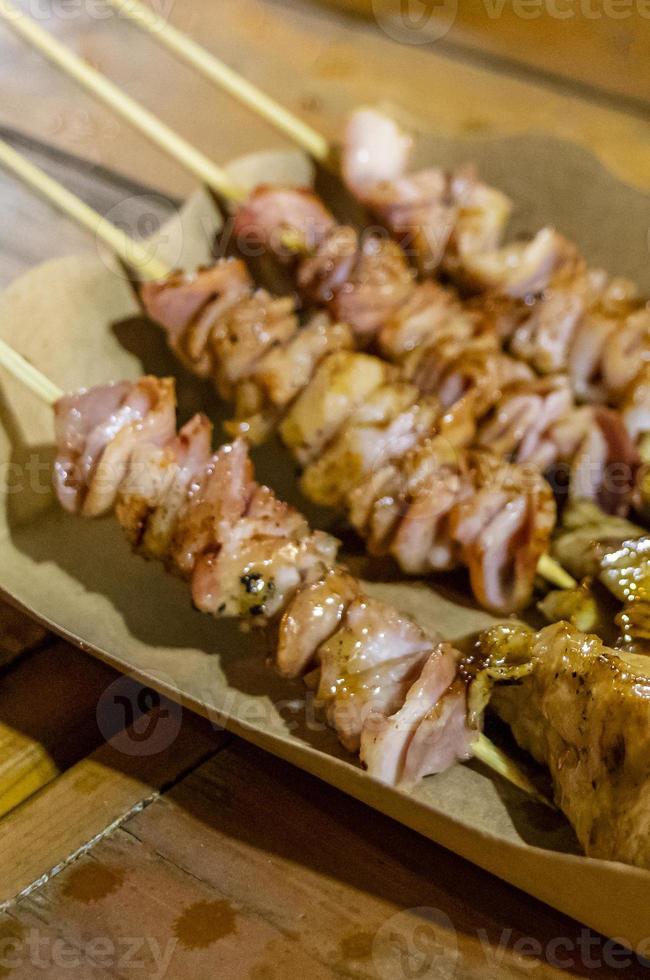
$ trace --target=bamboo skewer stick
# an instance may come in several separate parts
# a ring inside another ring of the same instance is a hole
[[[539,802],[552,809],[556,809],[546,796],[542,794],[514,761],[485,735],[481,732],[472,744],[472,755],[493,771]]]
[[[62,69],[121,115],[137,129],[141,130],[157,144],[219,194],[236,204],[246,196],[233,185],[226,173],[103,76],[88,65],[15,7],[9,0],[0,0],[0,16],[23,37]],[[22,163],[10,152],[3,161],[16,173],[32,183],[44,193],[53,191],[59,205],[70,205],[65,211],[88,228],[83,208],[65,191],[27,162]],[[563,588],[575,587],[577,583],[554,559],[545,554],[539,562],[539,574],[553,584]],[[125,238],[120,241],[116,236],[115,244],[122,248],[127,244]],[[108,224],[100,220],[93,230]],[[295,250],[300,251],[300,243],[294,243]],[[152,272],[154,278],[160,277]]]
[[[132,239],[122,230],[109,222],[80,199],[5,142],[0,139],[0,164],[9,170],[61,211],[106,244],[126,265],[137,270],[140,277],[144,279],[163,279],[172,272],[169,266],[151,254],[150,248]]]
[[[89,65],[7,0],[0,0],[0,16],[13,30],[86,89],[106,104],[163,150],[171,155],[195,176],[222,197],[234,202],[241,201],[246,195],[231,180],[226,172],[160,120],[152,113],[125,93],[116,85]]]
[[[142,278],[162,279],[170,273],[172,269],[150,254],[146,247],[130,238],[120,229],[114,226],[73,194],[29,161],[5,142],[0,139],[0,163],[38,192],[63,212],[106,243],[128,265],[137,269]],[[576,587],[577,583],[550,555],[542,555],[538,565],[538,573],[552,584],[564,589]],[[25,373],[25,383],[30,384]],[[40,388],[40,381],[35,385]]]
[[[537,567],[538,574],[552,584],[561,589],[570,589],[577,588],[578,584],[576,580],[554,559],[549,554],[543,554],[539,560]]]
[[[14,378],[22,383],[47,405],[51,406],[63,396],[64,392],[44,374],[24,358],[0,337],[0,363]],[[551,805],[537,790],[517,764],[481,733],[477,737],[472,746],[473,755],[488,767],[520,789],[547,805]]]
[[[295,142],[311,156],[325,165],[330,161],[331,148],[325,137],[252,83],[235,71],[188,36],[177,29],[150,7],[138,0],[108,0],[109,4],[117,11],[157,38],[164,45],[182,60],[262,117],[281,133]]]
[[[62,397],[64,393],[59,387],[4,341],[0,338],[0,363],[11,375],[22,383],[46,404],[52,405]]]
[[[323,135],[319,133],[242,76],[230,68],[139,0],[106,0],[114,9],[154,36],[169,49],[183,60],[255,112],[293,141],[319,162],[333,164],[333,149]],[[573,577],[549,555],[543,555],[538,566],[538,573],[552,584],[564,589],[576,588],[577,583]],[[294,243],[296,252],[300,250],[300,243]]]

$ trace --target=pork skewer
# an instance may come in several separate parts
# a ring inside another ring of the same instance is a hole
[[[609,283],[602,272],[588,270],[568,242],[550,228],[543,229],[530,243],[499,248],[501,235],[511,212],[511,203],[503,193],[478,181],[468,168],[450,176],[435,168],[408,177],[406,171],[412,141],[392,120],[371,109],[355,112],[348,125],[341,168],[347,187],[403,240],[405,234],[418,257],[420,268],[432,274],[441,262],[451,277],[488,291],[486,314],[494,317],[495,308],[502,326],[509,322],[514,352],[542,371],[567,371],[579,399],[607,401],[622,409],[634,439],[650,431],[650,375],[637,364],[650,350],[650,308],[637,299],[633,284],[618,279]],[[114,8],[153,35],[171,51],[288,136],[318,162],[336,170],[339,153],[321,134],[137,0],[108,0]],[[512,299],[505,307],[500,292]],[[531,310],[531,294],[537,297]]]
[[[194,416],[177,434],[174,381],[151,377],[105,385],[69,396],[4,343],[0,340],[0,363],[54,409],[57,449],[53,482],[61,505],[67,511],[93,518],[114,510],[135,551],[164,562],[168,569],[188,580],[196,607],[217,617],[237,617],[244,627],[266,627],[275,640],[277,669],[288,679],[308,675],[312,687],[318,679],[317,698],[345,747],[360,754],[370,774],[385,782],[408,786],[473,754],[527,792],[536,792],[524,775],[480,731],[480,723],[467,724],[467,687],[459,670],[460,655],[451,645],[429,635],[392,607],[366,596],[360,583],[337,563],[338,542],[328,534],[310,529],[304,517],[255,481],[246,443],[240,440],[211,452],[212,426],[204,415]],[[378,753],[376,742],[388,725],[396,732],[387,742],[390,753]]]
[[[243,332],[235,336],[239,343],[233,346],[227,336],[233,337],[232,322],[229,331],[222,334],[225,355],[221,376],[216,372],[212,375],[226,384],[233,380],[228,371],[233,369],[233,364],[240,371],[248,365],[257,363],[269,340],[293,338],[290,358],[282,347],[270,353],[264,364],[264,375],[267,383],[276,393],[276,400],[284,408],[311,378],[314,371],[327,355],[337,351],[342,356],[350,345],[349,331],[343,325],[332,325],[322,319],[318,319],[298,333],[296,320],[286,307],[286,301],[272,301],[268,295],[258,292],[252,296],[252,311],[245,305],[240,311],[239,326]],[[175,276],[168,282],[172,295],[171,306],[167,305],[167,312],[175,312],[184,316],[197,312],[208,297],[212,300],[208,317],[204,317],[209,328],[216,327],[215,317],[217,312],[223,317],[228,304],[215,299],[215,290],[222,293],[231,302],[251,298],[252,285],[241,263],[225,261],[198,276],[198,285],[204,284],[206,292],[202,299],[200,288],[198,303],[196,297],[196,281],[190,278],[188,295],[185,294],[183,277]],[[407,424],[407,431],[403,432],[397,448],[403,453],[406,448],[405,439],[413,440],[432,432],[433,405],[418,407],[414,400],[415,390],[410,386],[398,383],[378,384],[383,379],[389,382],[387,365],[368,355],[360,355],[355,359],[349,351],[348,367],[352,366],[360,374],[364,375],[365,390],[370,393],[373,384],[380,389],[375,399],[376,409],[381,411],[382,401],[386,402],[384,411],[401,407],[402,425]],[[543,551],[543,543],[547,535],[546,530],[540,537],[531,536],[532,553],[528,554],[527,547],[519,546],[520,555],[514,555],[516,574],[520,580],[523,573],[523,590],[520,581],[516,582],[517,605],[525,601],[532,586],[535,570],[535,556]],[[471,562],[475,568],[474,579],[478,585],[479,595],[488,596],[485,567],[486,556],[481,547],[475,550],[475,532],[467,538],[468,526],[466,520],[459,532],[464,537],[459,549],[472,556]],[[209,338],[204,325],[200,328],[196,323],[192,327],[192,344],[198,343],[198,351],[201,357],[191,357],[193,369],[198,370],[198,365],[207,355],[204,346]],[[560,586],[572,585],[573,581],[543,555],[538,567]],[[482,467],[478,464],[487,457],[483,456],[465,466],[464,479],[458,490],[470,491],[476,484],[471,481],[481,477]],[[69,196],[52,181],[46,182],[39,180],[39,187],[54,202],[65,209]],[[428,482],[423,485],[416,469],[411,478],[416,481],[420,509],[434,486],[431,481],[436,473],[429,473]],[[266,341],[256,326],[260,318],[275,311],[278,315],[275,334],[270,328]],[[185,350],[186,330],[174,340],[174,330],[170,329],[172,345],[178,352]],[[447,542],[437,556],[435,567],[439,567],[445,553],[458,551],[459,544],[453,545]],[[436,447],[434,443],[420,459],[420,464],[429,459],[429,470],[436,459]],[[454,499],[448,499],[447,512],[439,515],[438,523],[443,522],[441,526],[446,528]],[[535,485],[528,488],[532,516],[537,510]],[[156,285],[151,288],[151,297],[170,297],[163,287]],[[400,552],[413,570],[413,555],[408,555],[408,537]],[[327,388],[322,388],[321,395],[325,400],[320,407],[326,409],[332,403]],[[505,492],[502,502],[505,517],[508,507],[507,502],[512,491],[502,487]],[[453,470],[448,474],[444,458],[440,477],[450,475],[452,479],[458,481],[458,475],[454,476]],[[504,552],[500,560],[503,567],[507,568],[513,557]],[[343,422],[351,407],[348,396],[344,401],[345,411],[338,421]],[[375,434],[381,439],[381,416],[366,421],[380,425]],[[540,516],[545,512],[552,516],[547,504],[542,503],[546,496],[542,494]],[[374,466],[379,460],[374,452],[371,457],[366,456],[366,463]],[[409,520],[411,527],[415,529],[420,518],[411,513]],[[29,169],[18,168],[27,180],[32,173]],[[422,557],[419,571],[430,569]],[[523,518],[523,514],[517,519],[509,534],[516,535],[516,522]],[[262,342],[250,348],[250,342],[253,337]],[[342,362],[330,360],[330,370]],[[319,395],[312,386],[310,398]],[[462,510],[457,510],[458,514],[467,512],[467,503]],[[312,435],[308,441],[313,450],[313,425]],[[544,526],[549,527],[548,517],[543,518]],[[212,362],[208,357],[207,367],[211,370]],[[435,525],[428,533],[432,535],[436,531]],[[493,605],[496,600],[492,596],[489,600]],[[368,389],[368,375],[372,383]],[[252,334],[246,334],[249,328],[253,330]],[[389,462],[390,455],[385,457],[385,462]],[[512,600],[504,604],[509,608]],[[242,361],[242,346],[244,355],[248,352]],[[409,421],[409,405],[412,417]],[[506,466],[504,474],[510,472]],[[459,461],[455,460],[457,471]],[[373,502],[368,500],[365,507]],[[171,329],[174,325],[167,323]],[[441,448],[447,452],[445,445]]]
[[[142,294],[148,314],[166,329],[171,346],[194,371],[216,379],[221,396],[239,401],[240,414],[230,431],[248,435],[281,417],[280,436],[304,469],[302,487],[309,497],[320,504],[343,507],[374,553],[390,553],[407,573],[420,574],[467,564],[475,594],[486,607],[505,613],[525,606],[530,599],[536,570],[556,517],[551,488],[534,469],[503,461],[487,450],[467,452],[467,424],[454,416],[454,406],[442,406],[434,399],[418,400],[417,388],[401,380],[392,367],[370,354],[351,350],[351,338],[345,327],[328,324],[320,314],[302,329],[287,302],[253,290],[241,263],[225,259],[193,280],[181,276],[175,281],[145,286]]]
[[[293,193],[292,220],[302,237],[313,245],[313,254],[297,264],[296,281],[307,300],[327,303],[333,314],[352,324],[360,342],[376,343],[385,357],[419,362],[424,347],[436,348],[440,333],[452,328],[483,344],[488,338],[542,375],[565,370],[576,397],[582,401],[619,407],[632,440],[641,442],[650,428],[650,381],[644,361],[650,350],[650,306],[638,298],[630,281],[610,278],[601,270],[590,270],[576,249],[551,229],[543,229],[530,244],[497,247],[502,225],[489,214],[495,208],[486,189],[465,179],[486,202],[453,206],[454,221],[448,220],[441,245],[435,206],[429,204],[420,215],[414,206],[386,207],[382,220],[403,244],[405,227],[412,239],[420,235],[428,249],[435,235],[445,256],[435,263],[462,280],[473,277],[480,287],[478,272],[469,275],[469,263],[481,261],[492,277],[484,280],[484,294],[462,305],[454,291],[427,280],[418,284],[410,277],[405,252],[372,233],[361,245],[354,230],[336,225],[330,214],[328,225],[323,214],[315,221],[316,198],[284,191],[284,201]],[[238,210],[234,224],[240,237],[283,254],[278,247],[277,188],[258,188]],[[360,286],[366,276],[374,280],[375,302],[369,306]],[[362,154],[367,169],[376,177],[372,146]],[[376,185],[389,200],[393,192],[387,178]],[[382,165],[392,154],[386,151],[378,157]]]
[[[647,838],[647,832],[646,834],[646,840]]]
[[[565,370],[579,399],[609,403],[622,407],[634,438],[650,430],[647,372],[643,364],[650,351],[650,305],[639,297],[633,283],[621,278],[610,279],[603,270],[589,268],[575,246],[551,228],[544,228],[529,242],[501,245],[501,235],[511,207],[507,198],[461,171],[447,178],[448,189],[438,206],[431,186],[429,200],[424,188],[438,180],[444,190],[445,178],[437,169],[406,175],[410,141],[393,121],[372,109],[354,112],[347,127],[342,172],[347,185],[395,235],[406,239],[430,273],[439,268],[466,290],[480,294],[473,307],[494,321],[514,354],[543,374]]]
[[[636,665],[562,622],[537,634],[515,625],[496,627],[481,636],[475,655],[462,660],[449,645],[430,637],[390,607],[364,597],[358,582],[336,563],[336,541],[318,532],[311,532],[302,516],[255,483],[244,443],[238,441],[211,454],[209,422],[197,415],[176,436],[173,382],[149,377],[62,397],[54,404],[58,442],[55,483],[65,509],[94,517],[113,508],[135,547],[189,579],[195,604],[214,615],[235,615],[259,625],[278,622],[277,664],[284,676],[305,675],[324,697],[327,716],[348,749],[358,751],[372,776],[390,784],[411,785],[427,773],[438,772],[471,753],[481,755],[485,741],[476,741],[476,725],[491,700],[523,746],[550,769],[559,804],[570,819],[587,854],[649,867],[648,753],[650,680]]]
[[[328,212],[314,196],[289,190],[275,190],[252,194],[237,212],[238,231],[244,236],[248,230],[274,236],[274,244],[286,252],[288,241],[290,251],[316,248],[316,253],[304,259],[298,272],[299,287],[311,298],[329,303],[336,317],[350,323],[359,342],[365,342],[412,297],[414,286],[404,255],[398,247],[375,235],[362,243],[353,229],[335,226]],[[58,42],[5,0],[1,0],[0,14],[15,30],[64,70],[142,131],[207,184],[222,198],[239,204],[244,196],[224,172],[160,122],[150,113]],[[630,408],[633,427],[642,427],[645,414],[642,385]]]

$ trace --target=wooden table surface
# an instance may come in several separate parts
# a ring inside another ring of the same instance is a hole
[[[474,978],[643,975],[642,966],[617,947],[353,800],[175,708],[52,636],[22,614],[2,606],[0,617],[0,866],[0,977],[214,977],[278,980],[285,977]],[[650,144],[645,114],[650,100],[646,19],[628,46],[628,77],[621,68],[620,32],[601,22],[594,41],[610,71],[600,79],[585,53],[585,33],[578,24],[575,69],[551,75],[559,66],[535,31],[506,16],[501,34],[495,18],[459,19],[449,40],[405,48],[373,24],[301,2],[176,0],[169,16],[331,136],[349,107],[360,101],[388,100],[412,112],[421,124],[448,132],[503,132],[540,128],[584,143],[629,180],[650,187]],[[190,190],[191,179],[1,29],[0,66],[2,133],[101,211],[155,188],[176,199]],[[129,25],[105,17],[100,3],[74,6],[47,25],[220,161],[263,145],[280,145],[279,137],[179,65]],[[48,257],[94,248],[94,242],[1,173],[0,283]],[[518,41],[512,64],[489,59],[505,51],[514,31]],[[163,751],[153,751],[167,729],[180,730]],[[173,206],[163,195],[156,202],[162,216]]]

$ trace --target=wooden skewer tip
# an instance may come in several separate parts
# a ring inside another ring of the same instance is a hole
[[[554,805],[538,790],[517,764],[481,732],[472,745],[472,750],[475,757],[493,771],[507,780],[515,786],[547,807],[555,809]]]
[[[539,575],[546,579],[550,583],[557,586],[562,589],[569,589],[576,588],[578,584],[576,580],[554,559],[550,555],[546,554],[539,559],[537,570]]]

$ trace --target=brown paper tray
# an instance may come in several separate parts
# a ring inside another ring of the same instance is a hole
[[[0,457],[1,461],[0,586],[25,609],[71,641],[256,744],[331,783],[590,926],[635,946],[650,933],[650,872],[582,857],[564,818],[532,802],[473,763],[429,779],[410,795],[375,783],[340,748],[333,734],[308,720],[302,685],[281,681],[268,666],[257,639],[191,609],[186,586],[130,552],[114,520],[86,521],[61,513],[49,488],[49,467],[53,457],[51,412],[3,372],[0,381]],[[215,418],[223,411],[210,387],[179,371],[156,328],[142,320],[132,289],[111,257],[98,254],[48,262],[15,281],[0,297],[0,333],[66,390],[148,372],[178,375],[181,412],[184,417],[203,406]],[[632,275],[648,290],[647,244],[648,200],[644,195],[613,180],[594,159],[576,148],[534,136],[466,143],[424,139],[420,154],[445,163],[476,159],[485,177],[510,192],[519,204],[514,230],[530,230],[551,221],[579,242],[591,260]],[[370,592],[388,600],[450,638],[464,637],[489,624],[490,616],[431,583],[388,581],[367,583]],[[188,268],[207,259],[219,218],[206,194],[197,193],[158,238],[159,255]],[[286,176],[303,183],[312,176],[306,162],[296,154],[257,154],[232,167],[241,182]],[[292,464],[277,446],[256,453],[257,472],[283,496],[297,503],[322,525],[332,517],[310,511],[297,495]]]

